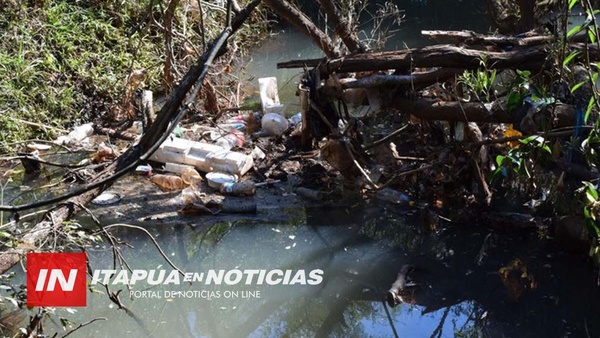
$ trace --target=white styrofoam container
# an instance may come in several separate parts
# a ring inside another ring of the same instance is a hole
[[[150,158],[151,160],[163,163],[172,163],[192,165],[197,169],[203,172],[210,172],[215,171],[224,172],[241,176],[251,169],[254,165],[252,156],[237,152],[228,151],[219,146],[202,142],[197,142],[173,137],[169,137],[154,153]]]

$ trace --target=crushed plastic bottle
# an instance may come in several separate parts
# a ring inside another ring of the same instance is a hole
[[[407,195],[397,190],[390,188],[385,188],[378,191],[375,196],[379,199],[385,201],[404,206],[409,206],[411,202],[411,198]]]
[[[190,166],[185,166],[181,173],[181,178],[183,182],[187,185],[195,185],[201,182],[202,182],[202,178],[200,174],[199,174],[197,170]]]
[[[182,179],[180,177],[171,175],[157,174],[151,177],[151,182],[157,185],[161,190],[166,191],[171,191],[180,190],[184,188],[184,184]]]
[[[214,143],[220,146],[226,150],[229,150],[234,147],[239,147],[243,146],[245,142],[245,138],[243,133],[239,130],[233,130],[233,131],[216,139]]]
[[[302,121],[302,112],[299,112],[295,114],[288,118],[288,120],[290,127],[295,128],[300,125],[301,125]]]
[[[82,141],[93,134],[94,128],[92,123],[88,123],[75,127],[67,136],[61,136],[56,139],[55,143],[63,145],[63,144],[70,145],[78,143]]]
[[[262,130],[266,135],[271,136],[279,136],[283,134],[289,127],[288,121],[282,116],[276,113],[268,113],[263,116],[261,122]]]

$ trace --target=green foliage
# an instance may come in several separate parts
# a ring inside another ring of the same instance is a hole
[[[497,167],[492,174],[492,180],[503,178],[514,178],[514,175],[523,176],[529,179],[532,177],[533,168],[541,158],[546,158],[553,153],[542,136],[533,135],[519,140],[521,146],[510,149],[506,155],[497,155],[496,160]]]
[[[493,98],[494,91],[493,86],[495,83],[497,73],[496,69],[487,69],[485,60],[481,60],[480,63],[482,69],[471,71],[466,71],[459,77],[458,82],[462,85],[465,90],[465,93],[475,97],[477,101],[484,102],[490,102]]]
[[[114,101],[123,89],[125,77],[133,67],[147,67],[158,62],[159,58],[149,36],[139,36],[139,31],[129,36],[131,27],[126,30],[115,26],[115,17],[126,19],[135,14],[132,10],[141,10],[142,3],[133,8],[125,6],[116,13],[96,8],[86,8],[67,1],[50,2],[43,8],[27,8],[23,3],[17,8],[0,12],[0,26],[4,27],[0,51],[0,119],[4,128],[0,141],[4,144],[22,138],[42,138],[53,137],[50,129],[27,127],[13,121],[20,119],[51,126],[69,126],[81,119],[91,119],[94,114],[93,108],[99,106],[93,102]],[[133,44],[138,39],[146,43]],[[22,15],[14,16],[14,10]]]
[[[163,83],[163,67],[166,55],[172,54],[172,70],[175,80],[179,79],[202,51],[203,43],[217,35],[224,28],[225,10],[221,8],[205,9],[202,31],[205,37],[201,36],[198,19],[198,11],[188,10],[181,4],[176,10],[173,26],[172,46],[167,54],[165,50],[164,7],[157,2],[150,6],[148,1],[81,1],[64,0],[47,2],[41,7],[30,7],[25,1],[12,3],[0,11],[0,124],[2,128],[0,135],[0,149],[12,149],[9,144],[17,140],[37,138],[54,138],[53,128],[35,127],[18,122],[23,120],[50,127],[69,128],[73,125],[96,119],[109,112],[116,105],[124,105],[128,98],[127,77],[133,70],[144,69],[148,72],[143,87],[159,92],[167,90],[171,84]],[[242,30],[234,38],[238,40],[257,40],[265,30],[254,25],[252,29]]]

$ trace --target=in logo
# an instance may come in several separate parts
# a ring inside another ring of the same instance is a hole
[[[34,306],[62,306],[69,307],[86,306],[86,253],[27,253],[27,305],[31,307]]]

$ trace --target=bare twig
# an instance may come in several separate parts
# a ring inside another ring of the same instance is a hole
[[[107,318],[103,317],[98,317],[83,323],[81,323],[75,328],[71,330],[61,337],[64,338],[70,335],[74,332],[80,329],[97,321],[104,321],[108,320]]]
[[[149,231],[142,227],[134,225],[122,223],[117,223],[102,227],[104,231],[112,228],[121,227],[134,229],[139,230],[145,233],[151,240],[161,255],[167,262],[172,268],[176,270],[183,276],[186,274],[174,264],[168,257],[164,252],[156,240]]]
[[[372,181],[372,180],[356,159],[350,147],[347,142],[343,142],[354,164],[361,173],[365,178],[370,185],[375,189],[380,189],[376,183]]]
[[[379,190],[389,186],[390,185],[397,179],[404,176],[412,174],[432,168],[435,165],[431,164],[430,165],[426,165],[418,168],[402,172],[395,175],[382,185],[379,186]]]
[[[398,135],[409,126],[405,125],[395,131],[380,139],[369,144],[362,146],[365,150],[373,148],[379,145],[384,143],[390,139]]]

